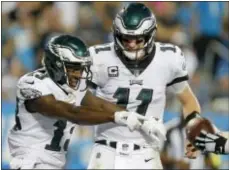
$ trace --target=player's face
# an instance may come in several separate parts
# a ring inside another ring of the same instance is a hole
[[[127,37],[122,37],[122,42],[125,49],[130,52],[133,52],[143,48],[145,43],[145,39],[142,37],[135,38],[131,37],[133,38]]]
[[[73,88],[75,88],[76,87],[79,80],[82,74],[82,70],[77,70],[73,68],[67,68],[67,74],[69,82],[69,85]]]

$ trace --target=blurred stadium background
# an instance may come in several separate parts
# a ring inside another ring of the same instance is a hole
[[[42,49],[44,45],[51,36],[63,33],[67,33],[79,36],[89,45],[93,45],[99,43],[104,43],[112,41],[112,36],[111,29],[112,21],[117,11],[130,2],[53,2],[2,2],[2,28],[2,38],[1,36],[2,57],[1,61],[2,71],[2,168],[8,168],[9,161],[10,157],[7,142],[7,134],[9,129],[14,123],[15,95],[17,81],[20,76],[41,66]],[[157,35],[157,40],[163,42],[171,42],[180,46],[183,50],[186,56],[188,69],[190,76],[190,83],[202,106],[203,115],[209,118],[219,128],[223,130],[229,130],[229,110],[228,106],[229,92],[229,28],[228,22],[229,18],[228,2],[144,2],[150,7],[157,17],[158,28]],[[204,155],[201,159],[189,161],[185,161],[182,145],[178,145],[179,152],[173,143],[179,143],[181,136],[175,137],[170,137],[164,147],[162,154],[164,166],[168,169],[196,168],[203,169],[207,168],[214,169],[229,168],[229,156]],[[92,127],[77,127],[69,149],[66,169],[73,168],[77,168],[81,169],[86,167],[93,141],[93,131]],[[170,130],[171,136],[177,135],[177,132],[183,131],[175,123],[180,114],[180,104],[169,95],[164,120]]]

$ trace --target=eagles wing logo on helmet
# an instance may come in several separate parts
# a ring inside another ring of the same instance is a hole
[[[51,79],[56,83],[61,86],[66,85],[70,87],[69,81],[70,79],[69,75],[67,73],[67,67],[77,70],[81,70],[82,72],[86,72],[86,76],[81,76],[77,78],[78,80],[78,84],[77,82],[76,89],[79,85],[80,81],[80,79],[91,79],[92,74],[90,70],[90,65],[92,64],[92,60],[90,56],[86,45],[83,41],[76,37],[69,35],[61,35],[51,38],[50,40],[46,47],[45,51],[44,64],[47,71]]]

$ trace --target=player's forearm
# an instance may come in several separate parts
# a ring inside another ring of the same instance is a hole
[[[110,122],[114,122],[114,112],[108,112],[101,109],[93,108],[95,107],[91,108],[86,106],[81,106],[79,107],[75,107],[67,112],[66,115],[69,116],[70,120],[78,124],[85,125],[92,125],[104,123]]]
[[[183,103],[182,110],[183,108],[183,117],[185,118],[189,115],[195,111],[196,112],[201,113],[201,110],[198,102],[196,98],[191,98],[193,99],[189,99],[187,102]]]
[[[54,100],[50,95],[49,99],[53,99],[45,102],[43,101],[45,100],[39,99],[33,102],[28,103],[28,105],[27,109],[29,109],[31,113],[33,112],[37,112],[47,116],[54,117],[62,118],[75,123],[82,124],[86,124],[91,125],[109,122],[112,122],[114,119],[114,112],[104,112],[101,108],[97,107],[83,106],[77,106],[61,101]]]
[[[119,106],[115,104],[105,100],[101,98],[96,97],[96,99],[92,100],[95,102],[90,102],[90,104],[88,106],[99,108],[103,110],[103,111],[112,112],[121,111],[126,109],[122,108]]]
[[[100,108],[84,106],[73,106],[73,104],[70,108],[68,103],[60,102],[59,101],[59,106],[60,106],[67,109],[62,112],[58,111],[57,111],[55,115],[61,117],[78,124],[88,125],[92,125],[110,122],[113,122],[114,120],[114,112],[106,112]]]
[[[113,103],[107,101],[103,99],[100,99],[100,108],[105,111],[112,112],[121,111],[125,110],[125,109]]]
[[[115,104],[101,98],[95,96],[89,91],[87,91],[87,92],[81,103],[81,105],[86,106],[88,106],[102,109],[103,111],[112,112],[120,111],[125,110],[125,109]]]
[[[178,93],[178,97],[182,105],[183,115],[184,119],[185,118],[189,115],[195,111],[196,112],[201,113],[201,109],[199,103],[197,99],[193,93],[190,87],[188,85],[184,90],[184,91],[179,94]]]

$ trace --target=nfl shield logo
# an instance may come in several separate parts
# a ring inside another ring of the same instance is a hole
[[[127,151],[129,146],[128,144],[122,144],[122,149],[123,151]]]

